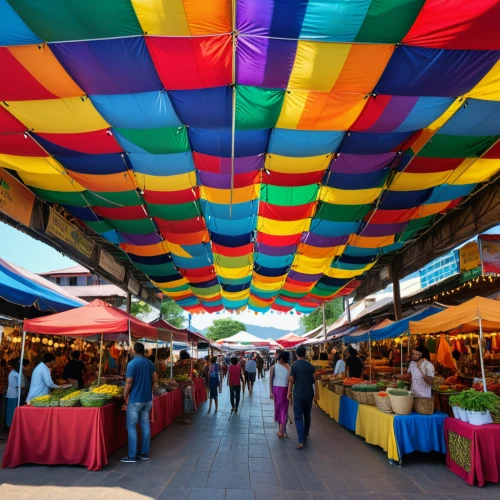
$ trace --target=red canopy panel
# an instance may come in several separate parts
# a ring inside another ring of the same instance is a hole
[[[106,340],[128,340],[128,331],[130,322],[131,333],[134,338],[144,338],[148,340],[156,340],[158,336],[156,328],[143,322],[123,311],[114,307],[103,301],[97,299],[79,308],[45,317],[24,321],[24,329],[28,332],[42,334],[63,336],[75,338],[82,337],[89,337],[104,334]]]
[[[280,344],[282,347],[286,349],[294,347],[300,344],[301,344],[307,340],[307,338],[301,337],[296,335],[292,333],[290,333],[280,338],[275,341]]]

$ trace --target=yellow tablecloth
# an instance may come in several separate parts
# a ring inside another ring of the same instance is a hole
[[[370,405],[360,404],[356,424],[356,434],[364,438],[367,443],[379,446],[387,452],[389,459],[399,461],[399,454],[394,429],[394,415],[390,414],[386,414],[380,411],[375,407]]]
[[[339,418],[340,404],[340,396],[337,394],[331,391],[320,383],[319,386],[319,394],[320,398],[318,404],[321,409],[337,422],[338,422]]]

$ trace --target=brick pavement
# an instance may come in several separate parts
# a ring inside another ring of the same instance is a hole
[[[124,465],[118,461],[126,450],[121,450],[110,457],[110,465],[101,472],[90,472],[80,466],[25,466],[14,469],[0,470],[0,499],[5,500],[32,499],[70,500],[110,498],[124,500],[140,499],[177,500],[312,500],[348,499],[359,500],[419,500],[500,499],[500,485],[488,485],[482,489],[469,486],[445,468],[439,456],[422,455],[405,457],[405,466],[400,469],[390,466],[385,453],[339,426],[319,409],[314,409],[310,441],[305,449],[296,451],[296,431],[290,428],[290,439],[281,441],[277,437],[277,427],[273,420],[273,409],[266,383],[257,382],[253,396],[246,394],[239,416],[231,415],[227,387],[222,395],[219,414],[207,414],[208,403],[203,404],[193,417],[191,426],[172,425],[152,441],[151,461]],[[0,455],[4,448],[0,443]]]

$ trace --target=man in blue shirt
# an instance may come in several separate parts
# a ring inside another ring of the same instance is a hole
[[[60,386],[54,383],[51,377],[51,370],[55,364],[55,357],[53,353],[44,354],[42,362],[37,365],[32,374],[30,388],[27,399],[28,403],[32,399],[49,394],[51,389],[58,389],[71,386],[71,384]]]
[[[150,438],[150,428],[149,415],[152,408],[152,391],[158,381],[158,376],[154,364],[144,356],[145,348],[142,343],[137,342],[134,346],[133,355],[133,360],[128,363],[126,374],[126,382],[124,392],[124,397],[127,407],[126,423],[128,434],[128,455],[122,458],[120,462],[129,463],[135,463],[137,458],[144,460],[149,460]],[[141,428],[141,450],[137,455],[137,430],[136,428],[138,421]]]

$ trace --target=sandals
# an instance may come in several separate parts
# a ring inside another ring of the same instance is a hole
[[[296,449],[303,449],[304,447],[304,443],[299,443],[296,447]]]
[[[278,433],[278,437],[281,441],[282,440],[284,439],[284,435],[282,435]]]

